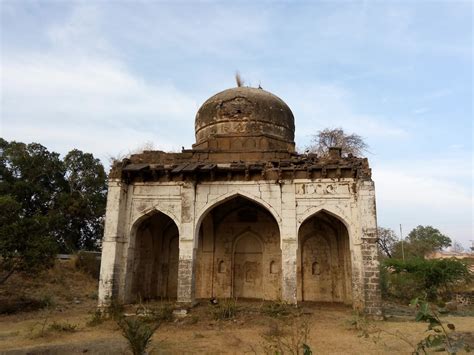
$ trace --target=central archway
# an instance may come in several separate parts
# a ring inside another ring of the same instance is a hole
[[[281,291],[281,255],[279,229],[278,224],[270,212],[259,204],[245,197],[235,196],[215,206],[203,218],[199,229],[196,259],[196,273],[195,282],[197,298],[226,298],[230,297],[256,299],[279,299]]]

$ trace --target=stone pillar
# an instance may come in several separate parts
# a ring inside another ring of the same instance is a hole
[[[282,289],[281,294],[282,300],[295,305],[297,301],[297,262],[298,240],[297,230],[295,185],[291,182],[288,183],[281,185],[281,199],[282,203],[281,212],[280,236],[281,240],[282,262]]]
[[[374,183],[371,181],[362,181],[359,185],[359,202],[361,233],[361,250],[363,275],[361,275],[362,283],[362,288],[364,296],[364,309],[367,314],[373,316],[378,317],[382,317],[382,307],[380,283],[380,277],[377,242],[377,227],[376,216],[375,193]]]
[[[108,189],[105,224],[104,233],[102,244],[102,250],[100,274],[99,282],[98,299],[99,307],[104,307],[109,305],[111,300],[118,297],[120,285],[118,281],[122,272],[121,257],[124,241],[123,220],[124,222],[124,207],[127,195],[128,186],[118,179],[108,181]]]
[[[179,240],[179,253],[178,276],[178,282],[177,301],[181,303],[193,303],[195,299],[195,271],[196,249],[195,247],[197,235],[195,236],[194,214],[195,204],[195,186],[191,183],[185,183],[182,187],[181,198],[182,196],[181,220],[181,224]]]
[[[286,239],[282,241],[282,300],[292,304],[296,304],[297,300],[297,267],[296,262],[298,245],[298,241],[294,239]]]

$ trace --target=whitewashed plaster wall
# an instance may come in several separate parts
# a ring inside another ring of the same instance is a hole
[[[131,285],[130,271],[134,250],[136,229],[142,220],[156,211],[164,213],[177,224],[179,235],[178,302],[194,302],[194,263],[200,224],[208,212],[220,204],[238,195],[242,196],[259,204],[272,214],[279,226],[282,254],[282,299],[292,303],[297,301],[296,263],[298,244],[298,229],[306,219],[323,210],[339,219],[348,229],[351,255],[353,307],[366,310],[370,313],[380,313],[380,290],[375,286],[378,282],[378,266],[375,233],[376,227],[375,194],[373,182],[350,179],[321,179],[317,180],[247,181],[240,182],[234,181],[203,182],[196,185],[192,182],[142,183],[135,183],[129,186],[117,180],[109,180],[109,188],[102,256],[101,274],[99,286],[99,305],[105,305],[114,297],[123,302],[127,302],[128,289]]]

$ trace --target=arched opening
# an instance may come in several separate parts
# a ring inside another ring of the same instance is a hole
[[[169,217],[161,212],[157,212],[141,221],[132,235],[134,247],[130,247],[130,255],[129,272],[131,273],[129,301],[163,298],[173,299],[177,297],[178,270],[179,252],[179,235],[178,228],[174,221]]]
[[[352,304],[351,271],[351,260],[349,242],[349,234],[347,228],[339,219],[324,211],[320,211],[305,221],[301,226],[298,233],[299,250],[298,255],[298,299],[305,301],[332,302],[342,302],[348,304]]]
[[[196,257],[196,298],[208,298],[212,297],[223,298],[233,297],[255,299],[276,299],[280,298],[281,280],[281,255],[279,229],[278,224],[270,212],[259,204],[241,196],[235,196],[211,209],[204,217],[200,226]],[[272,267],[267,267],[272,263]]]

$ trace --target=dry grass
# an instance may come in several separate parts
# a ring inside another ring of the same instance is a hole
[[[238,304],[239,309],[233,319],[215,320],[207,302],[190,309],[186,318],[178,318],[170,322],[164,321],[152,338],[149,353],[168,353],[172,354],[211,353],[262,353],[269,344],[261,334],[269,334],[270,325],[275,322],[281,322],[280,326],[284,326],[292,317],[298,321],[298,314],[304,315],[309,325],[307,339],[314,354],[370,354],[393,353],[406,354],[412,352],[406,342],[389,334],[402,334],[415,343],[424,337],[425,324],[408,321],[394,321],[376,322],[377,327],[388,332],[379,334],[377,339],[372,335],[368,338],[360,337],[361,331],[355,327],[347,327],[354,318],[351,308],[338,305],[306,304],[296,312],[291,312],[288,319],[286,306],[272,304],[262,307],[262,302],[246,302],[239,299]],[[90,353],[127,353],[127,342],[122,338],[120,330],[115,321],[101,318],[94,326],[89,325],[94,316],[96,301],[91,295],[95,293],[97,285],[95,280],[67,265],[63,265],[35,280],[20,278],[13,279],[23,294],[30,294],[36,297],[49,293],[54,299],[54,306],[35,311],[0,316],[0,352],[10,349],[25,349],[58,353],[80,354],[86,351]],[[456,325],[456,330],[465,333],[473,339],[474,317],[450,317],[442,318]],[[125,313],[138,314],[137,308],[144,307],[155,310],[163,308],[161,301],[126,308]],[[15,288],[10,285],[10,289],[1,291],[4,296]],[[55,328],[71,328],[75,331],[59,331]],[[65,325],[59,327],[52,324]]]

